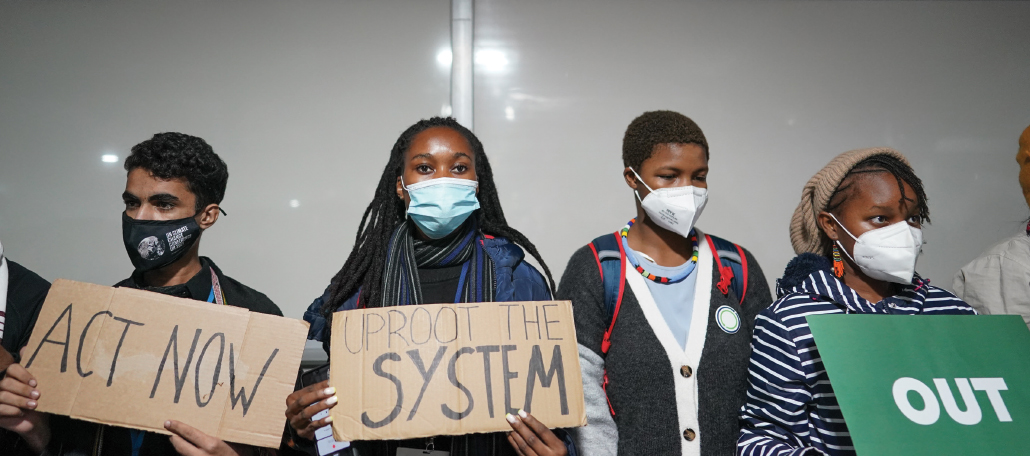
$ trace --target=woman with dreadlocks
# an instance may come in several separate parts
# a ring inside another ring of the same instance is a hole
[[[922,183],[902,154],[886,147],[850,151],[838,156],[807,182],[791,221],[790,238],[797,257],[788,264],[783,277],[777,283],[778,300],[759,314],[754,329],[747,401],[741,412],[742,429],[737,445],[737,455],[802,454],[854,455],[854,446],[807,324],[808,315],[849,313],[909,315],[974,315],[974,309],[947,291],[929,285],[929,281],[915,273],[916,260],[922,245],[921,224],[929,221],[926,197]]]
[[[312,323],[310,338],[322,340],[327,354],[333,313],[355,309],[431,303],[522,301],[551,300],[553,285],[550,272],[534,245],[521,233],[507,224],[494,183],[491,168],[479,139],[453,119],[436,117],[416,123],[401,134],[394,146],[374,196],[362,218],[352,252],[323,295],[308,310],[304,318]],[[352,442],[361,456],[394,456],[400,448],[426,449],[430,445],[453,456],[505,455],[538,456],[571,454],[571,441],[564,432],[550,430],[526,412],[507,416],[512,432],[398,441]],[[311,440],[315,430],[329,424],[330,418],[312,421],[310,417],[337,404],[335,392],[325,381],[296,391],[288,399],[287,418],[298,439]],[[544,269],[547,280],[525,260],[524,247]]]

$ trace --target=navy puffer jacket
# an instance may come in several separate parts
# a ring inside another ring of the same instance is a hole
[[[494,275],[496,282],[494,302],[544,301],[553,299],[546,281],[539,271],[525,260],[525,253],[519,246],[503,238],[492,238],[488,237],[483,240],[485,249],[494,266]],[[326,319],[320,314],[323,304],[330,299],[330,285],[320,297],[316,298],[304,313],[304,320],[310,323],[308,339],[323,342],[323,348],[329,353],[324,332],[328,331]],[[357,308],[358,294],[354,293],[336,311],[352,310]]]

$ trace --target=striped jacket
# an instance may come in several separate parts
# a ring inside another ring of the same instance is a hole
[[[737,454],[749,456],[784,455],[855,455],[850,436],[806,320],[807,315],[849,313],[931,315],[976,313],[971,307],[947,291],[928,285],[929,281],[917,276],[896,295],[875,303],[865,300],[832,274],[828,259],[812,254],[802,254],[789,263],[784,277],[777,282],[777,301],[760,313],[756,320],[749,369],[749,383],[746,403],[741,410],[742,431],[737,444]]]

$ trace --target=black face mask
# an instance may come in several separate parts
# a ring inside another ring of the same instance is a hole
[[[134,220],[123,212],[122,222],[123,228],[123,241],[128,255],[133,265],[137,271],[144,272],[164,267],[181,258],[192,246],[200,236],[201,229],[193,217],[189,217],[176,220]]]

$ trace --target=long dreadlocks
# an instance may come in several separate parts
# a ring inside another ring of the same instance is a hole
[[[477,196],[481,206],[477,212],[480,229],[487,234],[505,238],[521,246],[533,256],[543,269],[553,295],[555,287],[551,273],[535,246],[521,233],[507,224],[498,196],[489,162],[480,142],[475,135],[452,118],[434,117],[422,120],[405,130],[395,143],[372,200],[363,214],[352,251],[341,269],[332,280],[330,298],[322,307],[321,312],[331,323],[332,313],[337,309],[351,296],[360,290],[360,303],[367,308],[382,307],[382,285],[389,241],[396,227],[406,221],[406,209],[403,202],[396,194],[396,181],[403,169],[404,159],[414,137],[423,131],[435,127],[445,127],[455,130],[465,138],[473,151],[479,191]]]

